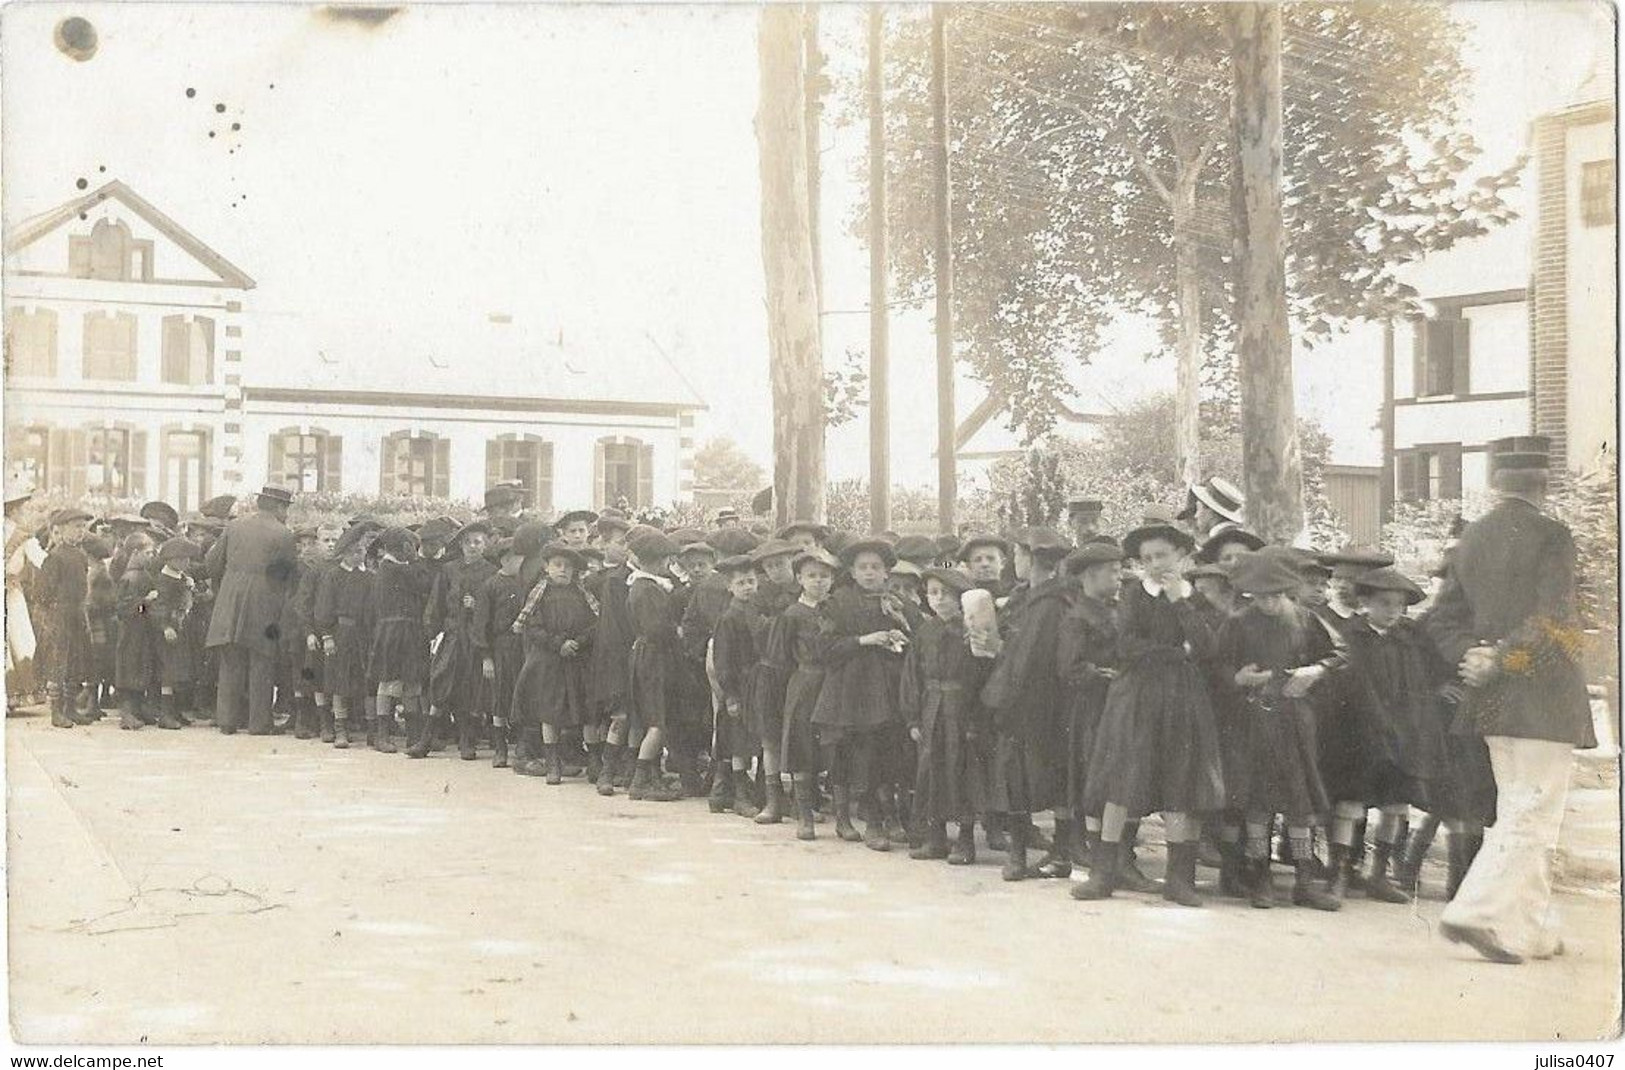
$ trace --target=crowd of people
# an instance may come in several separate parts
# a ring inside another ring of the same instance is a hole
[[[62,508],[14,554],[8,578],[32,621],[53,726],[84,727],[115,707],[121,730],[180,729],[193,722],[422,758],[443,749],[555,786],[572,780],[648,803],[704,796],[712,812],[818,836],[959,866],[995,851],[1007,881],[1089,875],[1067,885],[1076,900],[1140,892],[1193,908],[1211,896],[1335,912],[1349,894],[1406,904],[1437,827],[1448,830],[1448,896],[1464,901],[1445,933],[1502,962],[1560,952],[1542,920],[1546,897],[1525,841],[1548,836],[1500,744],[1534,738],[1563,751],[1593,744],[1583,685],[1561,627],[1572,599],[1573,548],[1560,524],[1538,512],[1547,459],[1540,443],[1518,438],[1491,450],[1502,504],[1465,531],[1430,593],[1371,547],[1322,554],[1269,543],[1247,528],[1241,492],[1220,478],[1192,488],[1183,510],[1156,509],[1118,536],[1094,530],[1097,510],[1080,501],[1067,531],[1035,526],[1001,534],[850,536],[810,521],[755,531],[729,509],[707,530],[639,526],[615,509],[567,511],[548,523],[522,515],[515,486],[491,487],[481,516],[394,527],[370,518],[289,530],[290,492],[266,486],[250,504],[218,497],[186,519],[162,501],[122,517]],[[1162,881],[1148,880],[1136,862],[1140,820],[1160,813],[1167,861]],[[1490,862],[1473,865],[1498,812],[1504,832]],[[1273,865],[1292,867],[1290,893],[1277,893]],[[1198,864],[1217,868],[1216,885],[1197,885]]]

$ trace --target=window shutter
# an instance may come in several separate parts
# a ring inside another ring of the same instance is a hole
[[[1415,501],[1419,496],[1417,463],[1420,458],[1418,454],[1409,451],[1399,453],[1396,459],[1397,493],[1399,500],[1406,502]]]
[[[184,384],[189,382],[188,353],[190,339],[188,327],[182,315],[172,315],[162,318],[161,380],[166,383]]]
[[[1427,396],[1426,355],[1428,332],[1427,320],[1417,319],[1412,321],[1413,328],[1412,337],[1412,364],[1413,381],[1412,398],[1419,398]]]
[[[75,278],[89,278],[91,274],[91,245],[89,237],[77,236],[71,236],[69,254],[70,259],[69,274]]]
[[[146,498],[147,444],[148,434],[144,431],[131,431],[127,440],[129,445],[128,469],[129,473],[129,493],[131,497]]]
[[[1453,386],[1455,395],[1465,396],[1471,393],[1470,376],[1470,321],[1464,318],[1451,322],[1452,332]]]
[[[58,335],[58,322],[56,313],[52,310],[42,309],[35,312],[36,317],[45,316],[45,334],[46,356],[42,373],[47,376],[55,377],[57,373]]]
[[[45,485],[41,490],[66,492],[70,490],[70,474],[72,466],[70,431],[63,429],[50,429],[47,434],[47,452],[45,468]]]
[[[1439,447],[1440,469],[1440,499],[1459,500],[1462,496],[1462,448],[1459,443]]]
[[[605,476],[605,444],[602,440],[594,443],[593,477],[592,496],[592,510],[601,511],[606,504],[604,492]]]
[[[434,442],[434,468],[432,484],[432,493],[436,498],[449,498],[449,455],[450,441],[446,438],[436,438]]]
[[[485,486],[489,487],[502,480],[501,461],[502,447],[499,438],[486,441],[485,454]]]
[[[342,435],[330,434],[324,437],[322,491],[329,493],[342,493]]]
[[[379,475],[379,491],[381,496],[386,496],[392,493],[394,489],[394,482],[393,473],[395,462],[395,444],[397,437],[395,433],[383,437],[380,450]]]
[[[268,481],[280,484],[286,483],[286,467],[285,436],[280,433],[275,433],[269,436],[268,445],[267,477]]]
[[[66,431],[67,455],[67,479],[64,484],[70,496],[77,499],[83,498],[86,492],[86,480],[88,461],[88,447],[86,430],[77,428]]]
[[[536,458],[536,477],[535,500],[536,508],[550,514],[553,510],[553,444],[549,442],[534,443]]]
[[[654,482],[653,445],[642,445],[639,449],[637,492],[639,508],[654,505]]]

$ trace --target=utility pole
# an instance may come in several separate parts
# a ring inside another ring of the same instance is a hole
[[[933,118],[933,170],[934,174],[936,331],[938,426],[938,511],[940,531],[953,532],[956,527],[956,454],[952,298],[953,291],[951,205],[951,179],[949,167],[949,105],[946,78],[946,5],[939,2],[931,6],[931,62],[930,89]]]
[[[1247,0],[1233,5],[1233,131],[1238,163],[1234,189],[1238,340],[1243,421],[1243,464],[1249,525],[1267,541],[1291,543],[1304,531],[1302,471],[1297,433],[1285,277],[1285,238],[1282,201],[1282,17],[1279,3]]]
[[[877,532],[891,528],[889,444],[889,334],[886,275],[887,265],[887,211],[885,161],[885,123],[883,93],[883,56],[884,6],[875,2],[868,9],[869,210],[870,292],[870,530]]]
[[[818,299],[808,175],[802,11],[788,4],[766,4],[759,10],[759,101],[756,119],[761,187],[761,239],[764,271],[774,435],[774,500],[778,523],[823,519],[825,479],[825,411]]]

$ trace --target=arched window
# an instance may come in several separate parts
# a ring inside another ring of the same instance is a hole
[[[201,316],[189,317],[177,314],[163,317],[162,382],[187,385],[204,385],[212,382],[214,359],[214,320]]]
[[[653,505],[653,447],[635,438],[620,436],[604,436],[595,445],[594,508],[614,506],[623,499],[632,509]]]
[[[386,435],[382,441],[380,475],[380,493],[422,497],[449,497],[449,441],[432,432],[400,430]]]
[[[136,345],[137,329],[136,316],[130,313],[112,313],[101,311],[87,313],[84,318],[83,375],[84,379],[130,381],[136,380],[137,366]]]
[[[57,317],[54,309],[38,308],[26,312],[18,305],[9,309],[6,319],[6,356],[8,373],[15,376],[55,377],[57,369]]]
[[[486,443],[486,486],[505,480],[518,480],[525,489],[525,507],[550,512],[553,507],[553,445],[536,435],[507,433],[498,436]]]
[[[340,492],[342,488],[342,437],[317,428],[288,427],[270,436],[268,446],[268,470],[272,481],[297,493]]]

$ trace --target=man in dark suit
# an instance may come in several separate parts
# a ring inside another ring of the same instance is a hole
[[[255,511],[231,521],[207,554],[206,564],[216,592],[206,640],[208,649],[220,648],[216,724],[224,734],[234,734],[241,725],[245,706],[249,734],[272,734],[272,697],[283,607],[295,579],[297,554],[294,536],[284,524],[293,494],[283,488],[267,486],[258,494]]]
[[[1492,441],[1489,453],[1491,482],[1500,497],[1493,509],[1462,531],[1436,604],[1425,625],[1445,657],[1456,664],[1468,691],[1458,711],[1455,729],[1482,735],[1489,750],[1498,793],[1496,821],[1456,895],[1441,917],[1441,933],[1453,942],[1467,943],[1491,961],[1514,963],[1561,953],[1562,945],[1545,920],[1551,892],[1549,853],[1557,845],[1576,748],[1596,747],[1584,677],[1579,662],[1582,635],[1574,610],[1576,551],[1568,527],[1541,512],[1548,485],[1549,441],[1539,435]]]

